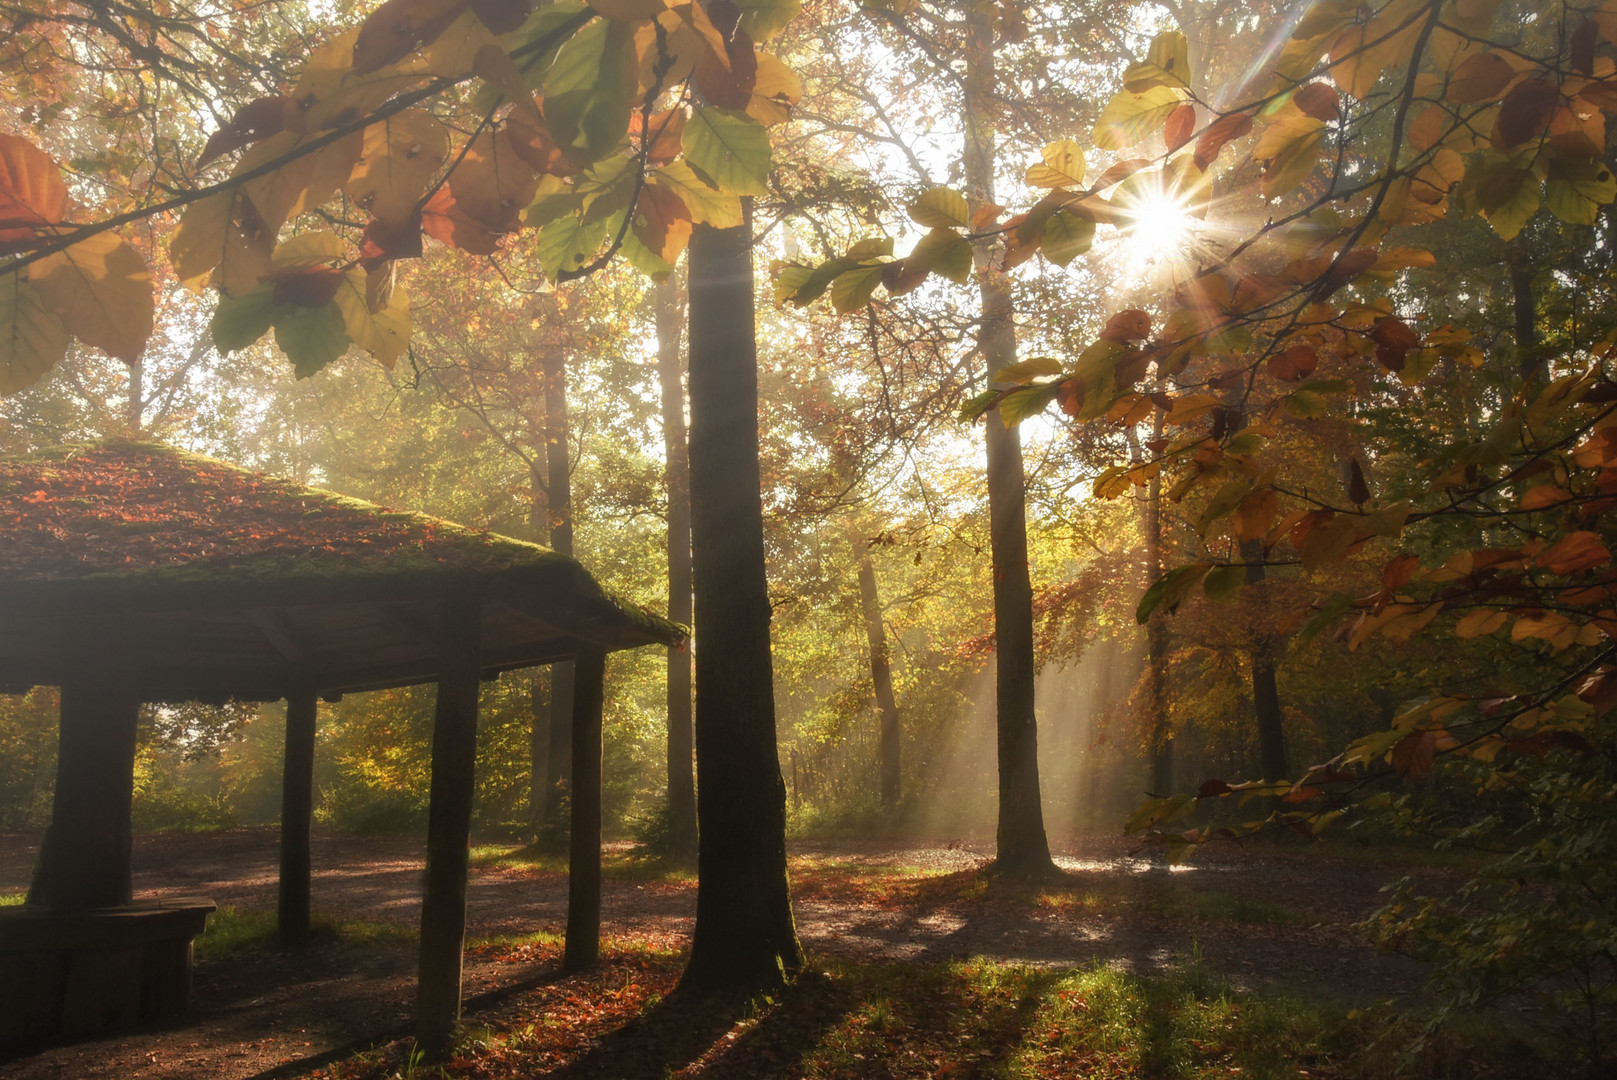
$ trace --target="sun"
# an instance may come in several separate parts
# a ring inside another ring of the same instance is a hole
[[[1196,222],[1185,203],[1166,192],[1152,192],[1133,205],[1128,212],[1129,224],[1125,230],[1132,257],[1146,261],[1155,261],[1165,258],[1182,258],[1191,244]]]

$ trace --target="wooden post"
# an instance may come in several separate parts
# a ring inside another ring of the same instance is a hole
[[[38,865],[28,899],[30,905],[61,911],[128,905],[132,901],[131,820],[134,759],[140,699],[128,628],[120,622],[99,621],[71,628],[60,701],[60,741],[52,820],[41,847]]]
[[[425,896],[422,909],[417,1010],[417,1048],[430,1060],[442,1059],[451,1046],[460,1011],[462,965],[479,690],[480,630],[480,601],[473,593],[450,597],[443,607],[442,634],[443,662],[439,680],[433,733]]]
[[[602,747],[605,651],[597,647],[586,647],[577,654],[574,664],[572,763],[573,784],[570,834],[569,897],[563,969],[574,972],[592,965],[598,960],[601,913]]]
[[[300,689],[287,696],[277,930],[281,945],[302,944],[308,940],[310,930],[311,828],[313,801],[313,774],[317,713],[316,696],[312,690]]]

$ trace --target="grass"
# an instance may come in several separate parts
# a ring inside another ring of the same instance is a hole
[[[26,898],[26,891],[17,891],[13,892],[0,893],[0,907],[19,906],[25,902]]]
[[[1300,910],[1270,901],[1216,889],[1171,885],[1145,890],[1133,888],[1126,879],[1107,878],[1097,882],[1087,882],[1063,888],[1046,888],[1038,893],[1034,903],[1043,908],[1062,912],[1077,911],[1100,915],[1145,914],[1175,920],[1187,920],[1281,927],[1311,926],[1319,920]]]
[[[241,910],[226,904],[210,915],[203,933],[194,940],[194,957],[199,962],[207,962],[274,945],[276,937],[276,913],[272,910]],[[311,916],[311,941],[338,942],[358,946],[411,942],[417,938],[415,933],[390,924],[369,921],[341,919],[317,912]]]
[[[1332,1003],[1276,994],[1239,993],[1204,963],[1195,962],[1164,976],[1142,977],[1098,963],[1060,970],[980,959],[931,964],[825,962],[776,995],[730,1003],[669,997],[683,956],[672,948],[614,938],[595,971],[538,984],[503,1014],[467,1017],[470,1034],[449,1064],[438,1069],[416,1067],[413,1076],[500,1079],[553,1074],[574,1078],[701,1075],[706,1080],[786,1077],[795,1080],[1043,1080],[1057,1076],[1102,1080],[1200,1080],[1236,1076],[1265,1080],[1401,1075],[1420,1080],[1543,1075],[1554,1057],[1493,1023],[1477,1022],[1433,1040],[1419,1053],[1405,1052],[1418,1034],[1418,1018],[1357,1011]],[[408,1042],[334,1065],[330,1075],[347,1080],[374,1080],[406,1073]],[[545,942],[543,960],[558,956],[556,944]]]
[[[470,865],[476,868],[520,870],[544,876],[565,876],[568,869],[567,854],[546,851],[533,844],[523,845],[487,843],[474,845],[470,853]],[[638,856],[629,849],[610,847],[603,851],[602,864],[603,878],[641,883],[656,882],[694,885],[696,878],[692,868],[655,859]]]

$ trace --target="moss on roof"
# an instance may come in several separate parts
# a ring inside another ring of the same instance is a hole
[[[110,589],[246,584],[278,581],[302,583],[404,576],[423,577],[542,576],[568,591],[606,600],[643,631],[662,641],[684,638],[683,628],[607,595],[576,561],[539,545],[314,489],[155,443],[108,439],[102,442],[59,447],[0,460],[0,585],[45,585],[56,581]]]

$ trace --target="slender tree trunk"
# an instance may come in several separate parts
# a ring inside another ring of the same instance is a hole
[[[1275,644],[1265,632],[1255,631],[1250,654],[1253,701],[1257,724],[1261,768],[1265,779],[1278,780],[1287,777],[1289,771],[1284,734],[1283,716],[1278,693],[1274,652]],[[1261,587],[1265,577],[1265,570],[1261,563],[1263,552],[1261,541],[1246,541],[1241,544],[1242,557],[1248,562],[1245,579],[1249,587]],[[1254,608],[1257,618],[1263,618],[1267,610],[1266,600],[1260,591]]]
[[[695,734],[698,772],[699,876],[694,947],[681,987],[693,990],[750,991],[779,985],[803,960],[790,905],[785,846],[785,790],[777,752],[770,644],[771,611],[766,581],[758,439],[758,390],[751,248],[751,199],[746,199],[744,225],[728,230],[697,225],[689,248],[690,440],[693,564],[697,648]]]
[[[1519,238],[1508,247],[1508,265],[1512,289],[1514,323],[1518,368],[1522,378],[1531,380],[1544,374],[1544,359],[1540,351],[1533,288],[1534,268],[1528,255],[1522,247],[1522,242]]]
[[[1168,642],[1169,630],[1165,614],[1157,610],[1147,622],[1148,672],[1148,705],[1151,736],[1152,794],[1162,796],[1172,794],[1174,786],[1173,763],[1174,744],[1168,713]],[[1161,499],[1160,476],[1153,476],[1149,482],[1144,517],[1145,545],[1149,580],[1154,583],[1163,574]],[[1161,413],[1157,412],[1153,424],[1153,439],[1160,438],[1162,427]]]
[[[286,700],[286,719],[278,892],[277,937],[282,945],[304,944],[309,938],[311,909],[311,832],[313,801],[313,773],[317,719],[317,697],[311,689],[290,693]]]
[[[1028,562],[1023,464],[1018,430],[1006,428],[996,415],[985,420],[996,640],[996,688],[999,797],[996,868],[1019,877],[1054,872],[1043,819],[1037,756],[1032,596]],[[971,7],[967,24],[965,98],[965,169],[968,195],[979,204],[993,203],[995,151],[994,99],[996,83],[993,28],[986,11]],[[999,266],[1000,253],[985,244],[978,244],[977,260],[982,310],[977,342],[991,375],[1016,361],[1016,343],[1011,281]]]
[[[666,467],[665,481],[668,505],[667,560],[669,589],[668,618],[689,626],[692,616],[691,516],[681,341],[684,319],[684,299],[675,275],[657,289],[655,304],[658,341],[658,360]],[[671,854],[684,859],[695,855],[697,848],[697,820],[694,763],[691,654],[688,648],[669,648],[667,658],[667,808]]]
[[[546,406],[547,511],[550,547],[559,554],[573,555],[573,509],[571,501],[569,438],[565,357],[561,349],[552,347],[542,357]],[[571,660],[550,665],[550,715],[545,820],[547,829],[560,830],[565,821],[565,801],[569,798],[572,754],[571,745],[574,666]],[[559,841],[563,835],[558,831],[552,835]]]
[[[865,625],[879,729],[880,761],[880,797],[883,806],[889,809],[897,807],[901,792],[901,727],[891,675],[889,650],[873,565],[863,538],[855,530],[852,539],[857,566],[863,617]]]
[[[137,361],[128,365],[129,385],[125,421],[129,436],[137,439],[142,435],[145,404],[144,385],[144,370],[142,362]]]
[[[536,839],[540,837],[545,827],[549,785],[550,735],[549,685],[543,668],[529,671],[530,719],[529,823]],[[550,539],[546,485],[547,479],[547,454],[541,445],[539,458],[530,465],[530,487],[531,497],[530,528],[535,542],[548,547]]]

